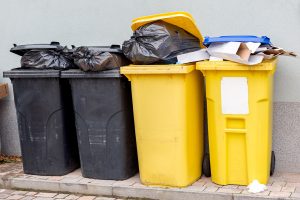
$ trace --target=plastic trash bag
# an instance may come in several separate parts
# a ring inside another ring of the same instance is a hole
[[[74,65],[72,59],[72,53],[66,48],[62,48],[58,49],[52,50],[47,49],[43,50],[31,50],[27,52],[22,56],[21,61],[21,67],[23,68],[27,68],[48,69],[65,69],[74,68]]]
[[[200,42],[198,38],[185,31],[185,30],[174,25],[161,21],[157,21],[152,23],[147,24],[134,31],[133,35],[130,40],[124,41],[122,48],[123,52],[127,58],[131,60],[135,64],[142,64],[165,63],[171,64],[177,62],[176,56],[181,54],[199,50],[200,48]]]
[[[123,54],[120,48],[118,49],[113,49],[110,47],[90,47],[82,46],[84,47],[79,47],[74,51],[73,56],[74,62],[76,66],[77,66],[84,71],[101,71],[113,69],[129,64],[129,62],[125,56]]]

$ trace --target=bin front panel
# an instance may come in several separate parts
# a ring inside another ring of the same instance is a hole
[[[82,169],[83,176],[90,178],[108,179],[119,180],[125,179],[130,177],[137,173],[137,158],[132,107],[130,84],[125,78],[69,78],[72,87],[73,101],[76,119],[76,124]]]
[[[208,123],[209,139],[210,157],[212,178],[213,182],[223,185],[230,184],[234,184],[247,185],[256,179],[261,183],[266,184],[268,180],[270,172],[270,164],[272,144],[272,102],[273,80],[273,71],[235,71],[233,70],[221,71],[208,70],[204,71],[206,82],[206,92],[208,111]],[[237,86],[232,86],[232,91],[226,91],[224,84],[224,80],[233,80],[232,84],[240,84]],[[235,103],[236,108],[230,108],[232,102],[223,102],[231,99]],[[233,96],[226,97],[226,92]],[[227,106],[229,110],[223,108]],[[234,80],[243,80],[237,82]],[[240,109],[235,109],[239,107],[243,107]],[[244,84],[247,86],[240,86]]]
[[[191,184],[199,178],[201,174],[201,165],[203,153],[203,79],[201,72],[195,71],[187,74],[130,74],[132,91],[135,126],[136,133],[140,174],[142,183],[148,185],[153,185],[183,187]]]
[[[79,167],[79,162],[77,144],[75,125],[75,121],[73,117],[71,93],[66,81],[62,81],[57,78],[14,78],[12,80],[14,91],[14,98],[16,107],[18,122],[18,127],[20,136],[24,170],[24,173],[40,175],[63,175],[70,172]]]

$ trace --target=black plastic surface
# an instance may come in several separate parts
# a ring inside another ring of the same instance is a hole
[[[276,162],[275,153],[273,150],[271,153],[271,161],[270,172],[270,176],[272,176],[274,174],[275,170],[275,166]]]
[[[83,46],[76,48],[73,51],[73,58],[74,64],[84,71],[97,71],[95,72],[120,68],[121,66],[125,66],[130,64],[130,61],[125,57],[120,48],[121,47],[117,45],[113,45],[109,47],[93,46]]]
[[[119,78],[123,77],[120,73],[118,69],[108,70],[100,72],[84,72],[80,70],[76,69],[71,69],[73,70],[67,70],[62,72],[61,75],[62,78]]]
[[[88,47],[90,49],[97,49],[95,50],[105,52],[116,53],[123,53],[123,52],[120,45],[112,45],[110,46],[85,46]],[[81,47],[76,47],[79,48]]]
[[[36,44],[18,45],[14,44],[14,47],[10,49],[10,52],[14,53],[18,55],[22,56],[27,52],[33,50],[55,50],[62,47],[59,42],[52,42],[49,44]]]
[[[181,54],[190,52],[195,51],[200,49],[200,40],[183,29],[172,24],[162,21],[156,21],[144,25],[135,30],[132,37],[128,40],[123,42],[122,48],[124,55],[135,64],[155,64],[159,63],[170,64],[175,64],[177,61],[177,56]]]
[[[71,84],[76,121],[76,126],[77,130],[82,173],[84,177],[91,178],[117,180],[121,180],[126,179],[132,176],[138,171],[136,147],[133,118],[130,85],[126,78],[120,76],[118,70],[110,70],[110,76],[102,75],[108,72],[88,73],[73,70],[74,77],[67,71],[62,71],[62,77],[68,77]],[[96,74],[92,77],[89,77],[91,74]],[[98,78],[95,77],[97,73]]]
[[[211,173],[210,162],[210,158],[208,153],[205,153],[203,159],[202,168],[203,174],[207,177],[211,177]]]
[[[24,171],[26,174],[45,175],[54,175],[58,176],[67,174],[79,167],[79,160],[75,124],[73,112],[70,86],[66,80],[53,76],[54,70],[43,70],[44,75],[38,76],[43,71],[33,70],[14,70],[4,73],[6,77],[10,77],[13,85],[14,93],[14,97],[17,113],[19,133],[20,137]],[[21,76],[23,72],[24,77]]]
[[[33,70],[19,68],[18,69],[14,69],[9,71],[4,71],[3,73],[3,77],[14,78],[59,78],[60,76],[60,71],[58,70],[47,70],[31,69]]]

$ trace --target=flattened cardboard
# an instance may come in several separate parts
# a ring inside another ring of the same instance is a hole
[[[260,45],[257,45],[259,44],[254,45],[250,42],[247,46],[247,43],[235,42],[229,42],[225,43],[213,43],[209,46],[207,50],[208,52],[211,56],[221,58],[235,62],[248,65],[254,65],[262,62],[262,61],[264,57],[263,55],[251,55],[252,50],[253,51],[255,52],[255,47]]]
[[[209,55],[207,52],[207,49],[202,49],[197,51],[196,51],[183,54],[177,56],[177,64],[182,64],[194,62],[205,60],[208,60],[210,56]]]

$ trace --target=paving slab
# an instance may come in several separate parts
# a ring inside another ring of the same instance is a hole
[[[0,184],[4,189],[0,190],[0,199],[19,200],[50,200],[54,199],[75,200],[115,200],[119,198],[132,198],[151,199],[174,200],[210,199],[219,200],[247,200],[258,199],[279,200],[277,199],[295,200],[300,199],[300,174],[290,173],[277,173],[272,177],[267,185],[267,190],[261,193],[255,194],[249,193],[246,186],[231,185],[223,186],[213,183],[210,178],[202,177],[190,186],[183,188],[163,188],[143,185],[140,181],[138,174],[126,180],[119,181],[107,180],[99,180],[82,177],[80,168],[71,173],[64,176],[43,176],[29,175],[23,174],[21,164],[15,165],[16,169],[12,169],[6,166],[2,169],[0,164]],[[13,190],[18,188],[18,191]]]

